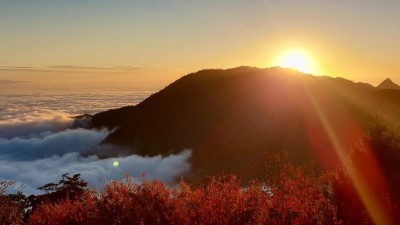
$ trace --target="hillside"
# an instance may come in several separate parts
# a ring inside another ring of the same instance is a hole
[[[129,147],[131,152],[143,155],[151,155],[177,153],[188,147],[193,150],[192,163],[194,171],[212,174],[223,172],[246,173],[254,173],[255,168],[263,164],[265,152],[286,150],[293,162],[302,163],[312,160],[326,167],[334,167],[338,160],[336,152],[338,148],[346,152],[356,143],[364,132],[372,116],[379,114],[391,120],[400,121],[400,110],[397,105],[400,100],[400,92],[396,90],[389,94],[384,90],[379,90],[371,86],[339,78],[313,76],[288,69],[278,68],[261,69],[249,67],[241,67],[227,70],[204,70],[184,76],[137,105],[110,110],[96,114],[92,119],[92,127],[118,128],[104,142]],[[120,153],[114,152],[106,154],[116,155]]]

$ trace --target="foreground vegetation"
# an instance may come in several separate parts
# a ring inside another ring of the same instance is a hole
[[[272,186],[266,186],[264,182],[252,181],[244,188],[234,176],[228,176],[211,178],[200,185],[192,186],[182,181],[179,188],[169,188],[159,181],[148,182],[144,178],[141,184],[136,184],[128,177],[124,180],[110,182],[104,187],[104,191],[88,190],[69,186],[69,193],[51,192],[53,196],[47,196],[28,213],[27,224],[34,224],[161,224],[279,224],[339,224],[340,221],[337,216],[337,208],[331,200],[328,181],[322,177],[305,177],[301,169],[293,167],[289,164],[281,164],[286,168],[272,182]],[[10,222],[17,224],[23,220],[23,212],[16,202],[9,201],[8,207],[14,213],[2,215],[4,220],[8,216]],[[280,164],[280,160],[277,156],[276,161]]]
[[[6,189],[14,184],[10,182],[1,182],[0,187],[0,224],[97,224],[152,224],[269,224],[394,224],[399,219],[400,177],[398,173],[400,165],[400,140],[398,135],[381,123],[371,126],[370,132],[356,146],[351,156],[336,170],[322,173],[303,166],[297,167],[290,163],[286,154],[272,154],[266,158],[265,179],[253,180],[244,184],[233,176],[212,177],[198,184],[191,184],[181,181],[179,187],[170,188],[158,181],[148,181],[144,178],[139,182],[133,182],[128,176],[123,180],[113,181],[105,185],[103,191],[88,189],[85,182],[81,180],[79,174],[72,176],[65,174],[58,183],[51,183],[40,188],[47,193],[42,195],[25,197],[22,193],[6,194]]]

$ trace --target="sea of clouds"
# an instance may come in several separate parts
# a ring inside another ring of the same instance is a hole
[[[41,193],[37,188],[51,182],[56,182],[60,179],[62,174],[68,173],[72,175],[76,173],[81,173],[83,179],[88,182],[90,186],[100,188],[109,180],[123,178],[128,175],[139,181],[142,173],[146,174],[147,179],[158,179],[167,183],[172,183],[191,169],[188,160],[191,155],[191,150],[186,150],[177,155],[172,154],[166,157],[156,156],[150,157],[135,155],[127,155],[111,158],[102,158],[90,153],[103,150],[121,152],[121,147],[109,145],[101,145],[103,141],[111,131],[106,129],[95,130],[95,129],[73,128],[73,120],[71,116],[83,113],[95,113],[108,108],[114,108],[119,106],[135,104],[146,96],[139,92],[134,101],[129,104],[126,95],[107,95],[107,99],[112,99],[115,104],[106,103],[102,104],[99,96],[94,94],[86,96],[77,95],[75,101],[71,95],[61,94],[56,97],[57,101],[47,101],[55,96],[19,96],[7,98],[4,105],[0,106],[0,180],[14,180],[24,185],[23,193],[28,194],[37,194]],[[120,162],[118,166],[112,165],[116,161]],[[6,97],[0,95],[0,100]],[[77,110],[84,105],[83,110]],[[69,100],[61,102],[64,98]]]

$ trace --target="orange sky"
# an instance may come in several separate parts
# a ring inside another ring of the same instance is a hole
[[[400,58],[400,3],[394,0],[374,1],[333,1],[321,0],[289,1],[265,0],[243,1],[236,0],[228,1],[152,1],[72,1],[58,2],[47,0],[40,0],[32,2],[8,1],[0,6],[0,80],[25,80],[43,84],[51,84],[79,87],[89,84],[100,87],[104,86],[123,87],[146,86],[161,87],[188,73],[207,68],[229,68],[245,65],[261,67],[275,66],[274,60],[283,52],[292,49],[305,49],[314,59],[316,75],[340,76],[351,80],[366,82],[376,85],[386,77],[390,77],[395,82],[400,83],[400,68],[397,63]]]

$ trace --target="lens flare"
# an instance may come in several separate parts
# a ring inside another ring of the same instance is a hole
[[[363,151],[357,155],[358,156],[356,161],[349,163],[348,151],[342,141],[339,137],[340,135],[328,115],[328,112],[320,105],[323,105],[317,96],[314,95],[306,86],[305,91],[310,102],[311,107],[314,111],[321,125],[321,130],[319,131],[326,135],[340,163],[343,167],[348,172],[351,184],[368,213],[370,217],[375,224],[381,224],[388,225],[395,224],[388,213],[388,204],[386,204],[385,199],[380,199],[376,193],[389,193],[387,183],[379,163],[374,154],[374,150],[367,144],[365,144],[359,148]],[[317,149],[313,149],[317,155],[322,153],[323,146]],[[361,153],[365,156],[361,158]]]

